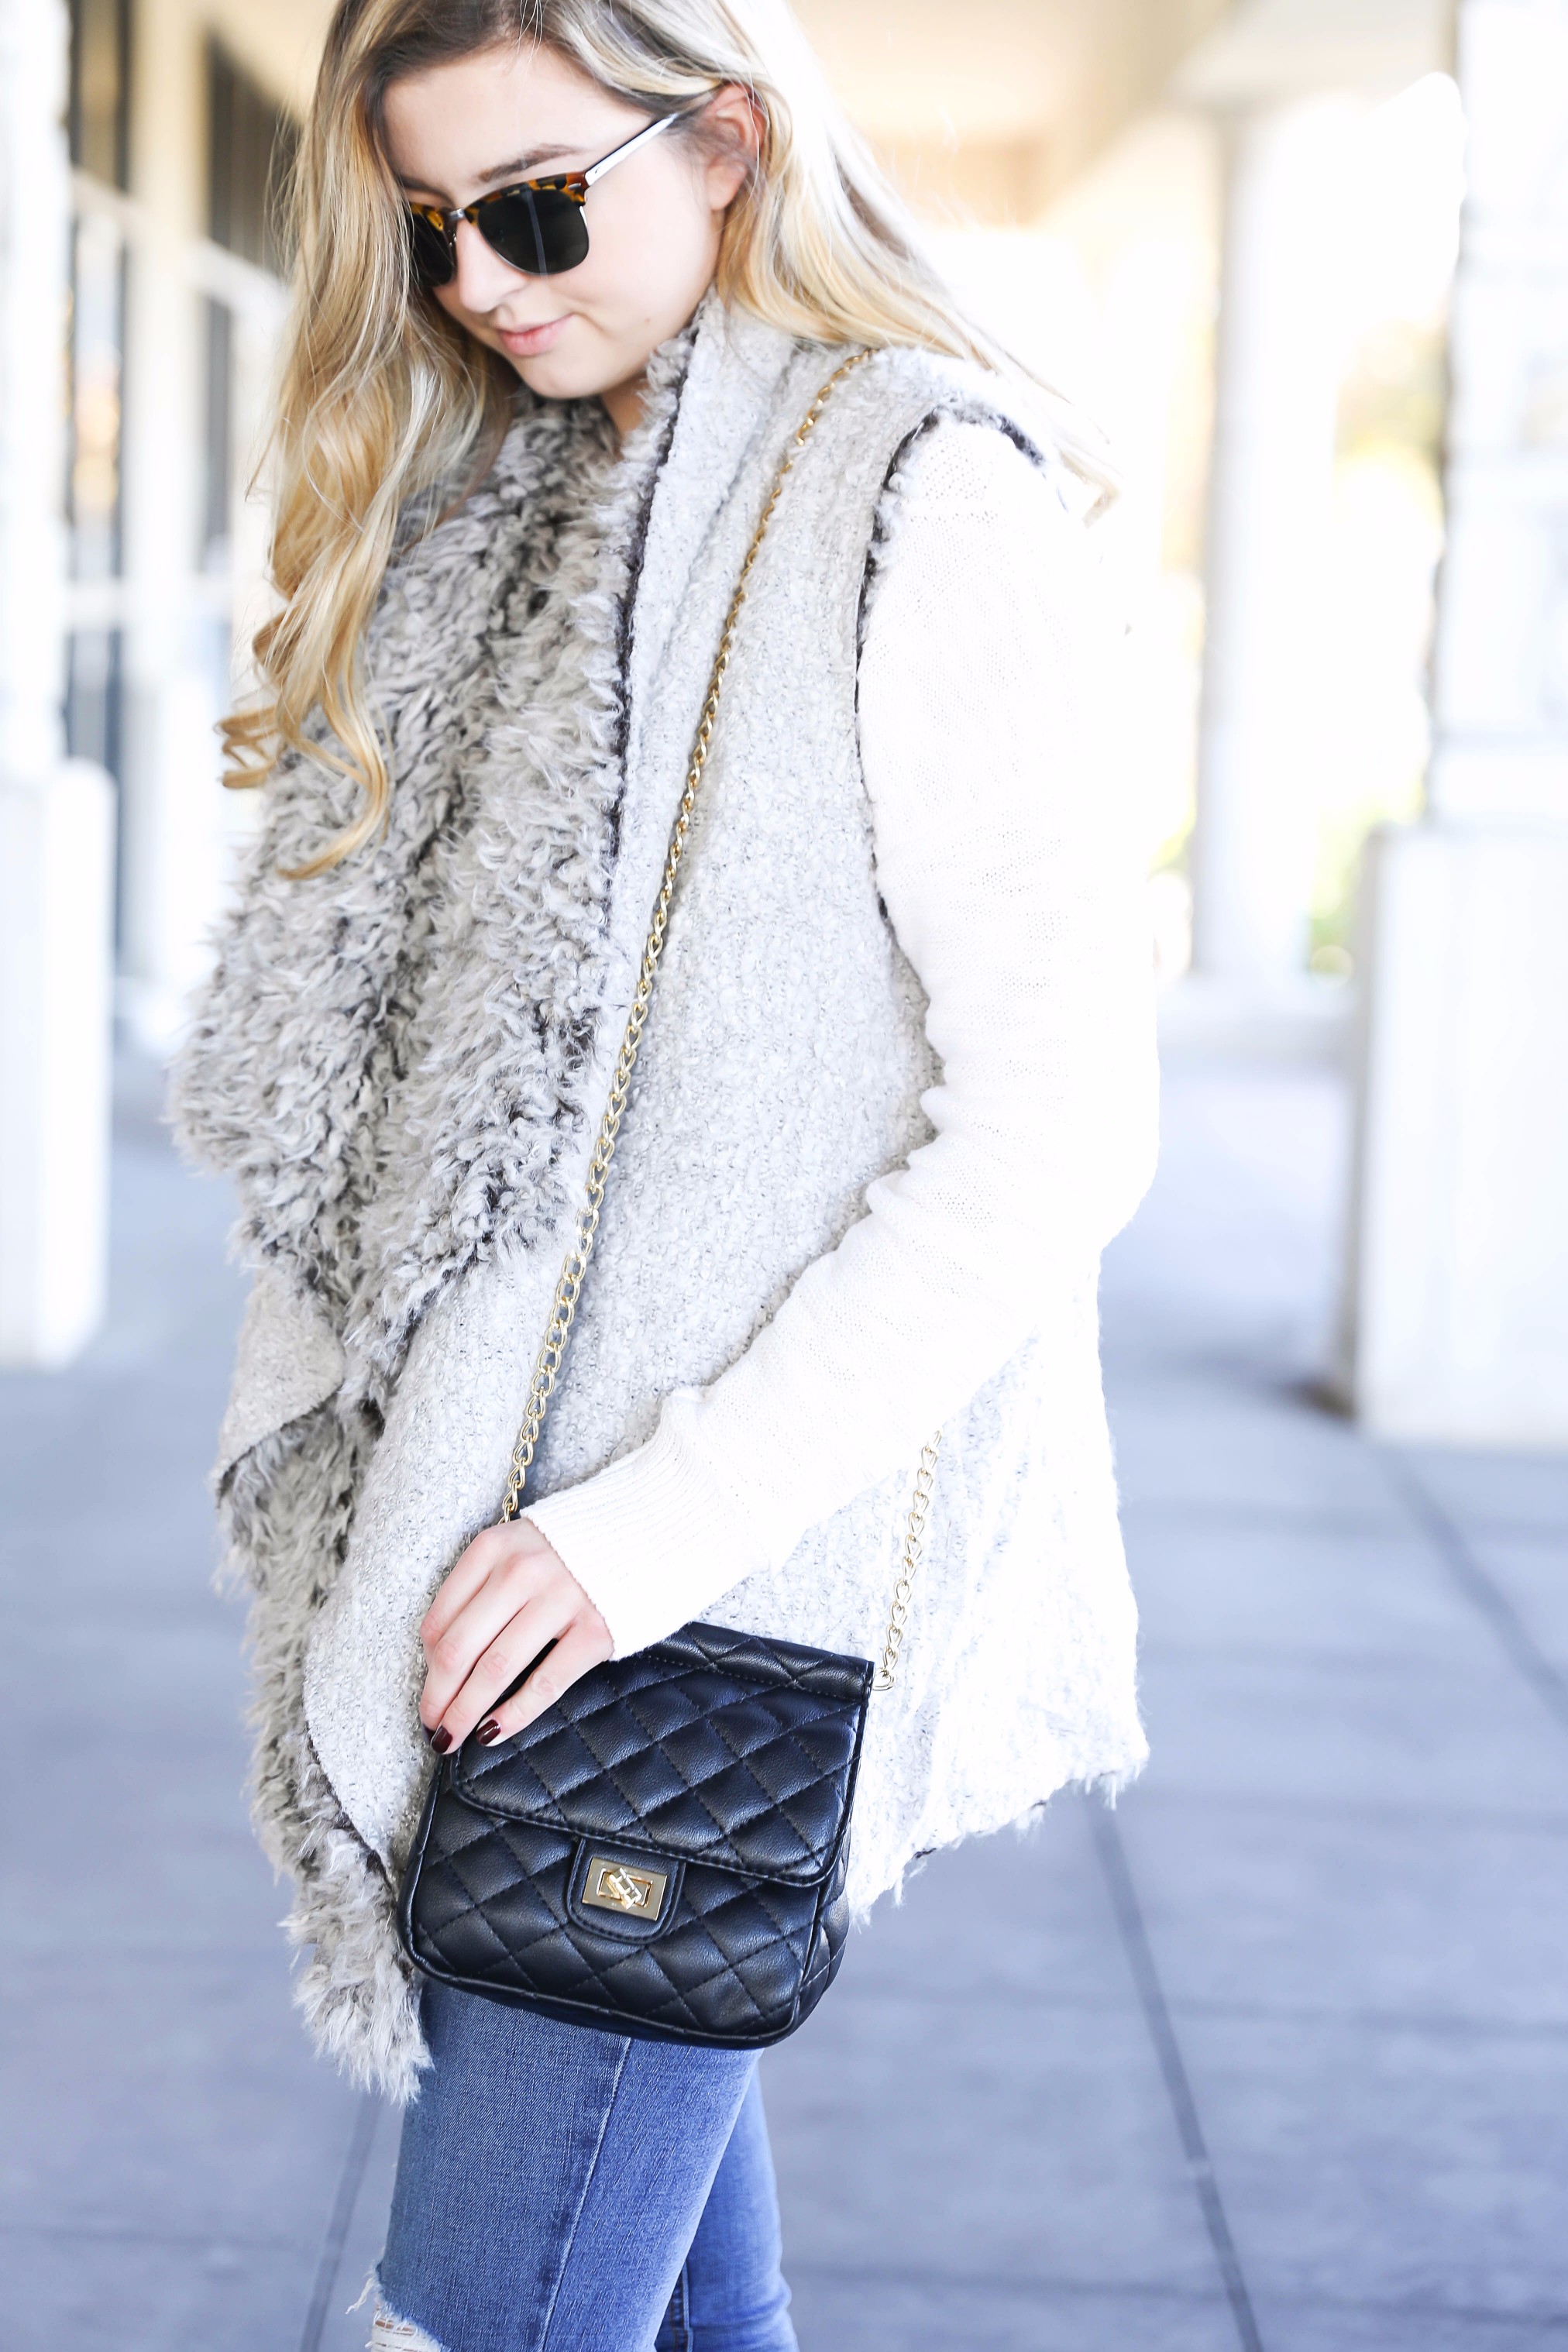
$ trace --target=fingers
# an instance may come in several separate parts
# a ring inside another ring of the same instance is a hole
[[[426,1678],[420,1704],[420,1716],[428,1729],[439,1723],[487,1650],[520,1613],[548,1592],[552,1581],[546,1563],[536,1559],[498,1558],[434,1641],[426,1636]],[[537,1650],[521,1658],[514,1671],[521,1672]],[[569,1601],[558,1611],[563,1623],[572,1612]],[[541,1640],[552,1638],[559,1623]]]
[[[542,1533],[528,1520],[485,1530],[473,1539],[442,1584],[420,1629],[428,1667],[418,1714],[434,1748],[443,1755],[478,1729],[488,1744],[534,1718],[589,1667],[612,1654],[613,1642],[604,1619]],[[550,1658],[503,1711],[497,1703],[552,1643]]]
[[[529,1522],[517,1522],[488,1527],[473,1538],[438,1588],[420,1628],[420,1637],[427,1654],[446,1633],[449,1625],[497,1568],[515,1558],[532,1556],[548,1548]]]
[[[614,1647],[607,1627],[598,1612],[589,1604],[586,1615],[576,1617],[513,1698],[493,1710],[477,1727],[476,1737],[485,1746],[512,1735],[526,1727],[566,1692],[589,1668],[609,1657]]]
[[[466,1738],[509,1687],[531,1666],[546,1645],[561,1640],[574,1617],[575,1596],[559,1585],[529,1598],[520,1609],[514,1601],[492,1639],[469,1644],[470,1665],[437,1706],[431,1678],[421,1704],[421,1717],[431,1729],[432,1743],[442,1754]],[[447,1640],[460,1636],[477,1602],[456,1623]]]

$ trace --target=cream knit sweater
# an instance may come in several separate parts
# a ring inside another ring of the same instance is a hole
[[[1058,1118],[1102,1054],[1114,1062],[1138,1016],[1128,997],[1146,986],[1148,961],[1128,937],[1126,809],[1106,782],[1116,712],[1118,641],[1089,534],[1065,509],[1057,487],[1005,436],[985,426],[944,419],[915,446],[903,472],[896,557],[877,574],[859,671],[860,746],[882,898],[929,1000],[927,1032],[942,1060],[942,1078],[922,1098],[936,1137],[866,1192],[867,1215],[805,1273],[745,1353],[708,1388],[673,1393],[648,1444],[528,1511],[603,1613],[620,1650],[639,1643],[647,1621],[697,1615],[745,1576],[783,1564],[804,1534],[873,1482],[997,1371],[1039,1325],[1055,1268],[1093,1253],[1106,1223],[1096,1160],[1062,1150]],[[1147,1101],[1127,1094],[1129,1121],[1142,1123]],[[1127,1158],[1142,1159],[1141,1138],[1129,1129]]]

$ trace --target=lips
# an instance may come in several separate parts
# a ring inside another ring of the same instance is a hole
[[[516,358],[535,355],[550,349],[568,323],[568,317],[563,316],[537,326],[516,328],[497,328],[500,338],[506,351]]]

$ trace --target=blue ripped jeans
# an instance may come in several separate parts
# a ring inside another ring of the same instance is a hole
[[[778,2208],[753,2054],[641,2042],[562,2024],[427,1982],[423,2018],[434,2064],[405,2117],[380,2288],[385,2312],[421,2329],[445,2352],[797,2352],[781,2268]]]

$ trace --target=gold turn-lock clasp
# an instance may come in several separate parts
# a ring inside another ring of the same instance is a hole
[[[662,1906],[668,1874],[654,1869],[633,1865],[596,1855],[590,1859],[582,1900],[586,1905],[644,1919],[657,1919]]]

